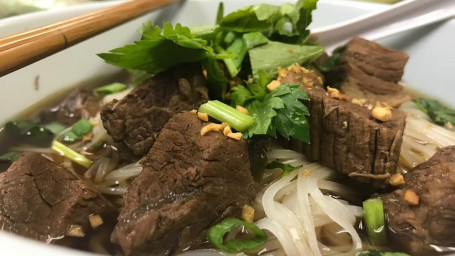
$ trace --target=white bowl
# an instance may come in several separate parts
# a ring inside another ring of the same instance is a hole
[[[82,85],[93,79],[116,74],[120,69],[104,63],[96,54],[131,42],[139,37],[138,31],[143,22],[151,19],[159,24],[163,21],[180,22],[185,25],[195,25],[210,24],[214,23],[218,0],[187,0],[182,4],[176,4],[136,19],[116,28],[110,30],[59,53],[5,76],[0,77],[0,124],[4,123],[26,109],[62,90]],[[408,53],[411,57],[405,69],[404,79],[407,84],[420,91],[454,105],[453,98],[455,91],[452,78],[455,65],[455,49],[452,45],[455,38],[455,19],[381,40],[380,43]],[[0,37],[5,35],[74,16],[108,6],[119,2],[92,4],[55,11],[43,12],[20,16],[0,21]],[[327,25],[364,14],[368,12],[385,8],[385,5],[339,0],[320,0],[317,10],[314,15],[312,27]],[[73,256],[94,255],[74,250],[48,245],[6,233],[0,232],[0,255],[29,256],[53,256],[62,255]],[[247,5],[261,3],[281,4],[287,1],[278,0],[229,0],[225,2],[226,13]],[[35,83],[39,85],[37,90]]]

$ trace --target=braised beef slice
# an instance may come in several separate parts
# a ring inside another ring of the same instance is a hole
[[[331,81],[338,83],[341,92],[350,98],[365,99],[374,105],[377,101],[386,103],[392,106],[397,106],[409,100],[409,96],[403,91],[403,87],[397,84],[401,79],[404,71],[405,65],[408,59],[408,55],[404,53],[382,46],[374,42],[359,38],[354,38],[347,44],[341,52],[341,57],[336,66],[329,75]]]
[[[122,142],[137,155],[142,155],[146,154],[153,144],[159,132],[166,123],[175,113],[185,110],[197,109],[200,105],[208,100],[208,94],[201,68],[197,65],[187,65],[160,74],[136,88],[120,101],[115,100],[103,107],[101,114],[103,124],[107,131],[116,142]]]
[[[119,244],[126,255],[162,255],[173,254],[189,247],[194,248],[199,246],[205,241],[206,231],[209,227],[229,216],[239,216],[244,205],[250,203],[254,198],[257,191],[257,185],[251,176],[246,142],[242,140],[238,141],[225,137],[221,132],[211,132],[203,136],[199,135],[201,128],[205,125],[193,113],[186,112],[174,115],[164,127],[150,151],[142,160],[143,171],[133,182],[124,197],[122,210],[111,238],[113,242]]]
[[[407,252],[413,255],[434,255],[438,254],[433,245],[444,251],[444,247],[455,247],[455,146],[450,146],[441,149],[431,158],[427,161],[417,166],[411,171],[404,174],[405,184],[402,188],[398,189],[391,193],[380,195],[380,197],[383,201],[385,214],[388,220],[388,233],[389,241],[399,245],[399,249]],[[413,190],[419,197],[419,205],[408,205],[404,199],[404,194],[406,190]]]
[[[113,209],[111,204],[101,197],[99,193],[65,169],[53,162],[36,153],[27,153],[11,165],[9,169],[0,175],[0,225],[3,230],[50,243],[67,244],[69,237],[63,238],[73,225],[79,225],[87,235],[91,230],[88,217],[92,214],[98,214],[104,219],[112,217]]]
[[[62,101],[57,105],[51,108],[40,113],[40,118],[42,122],[48,122],[56,120],[68,126],[73,124],[82,118],[88,118],[96,116],[99,111],[100,111],[101,107],[100,101],[101,97],[97,95],[90,90],[79,89],[72,92]]]
[[[305,90],[310,98],[310,102],[305,102],[309,108],[310,144],[294,141],[292,142],[294,148],[305,153],[313,161],[317,161],[324,165],[364,182],[372,182],[376,185],[383,186],[390,173],[395,173],[399,157],[405,123],[405,115],[401,110],[392,109],[392,120],[385,122],[378,121],[372,117],[371,111],[364,107],[345,101],[330,97],[324,89],[300,87]]]

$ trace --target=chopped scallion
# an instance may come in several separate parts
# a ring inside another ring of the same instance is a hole
[[[220,223],[210,228],[207,234],[207,238],[209,242],[210,242],[219,249],[226,252],[232,253],[236,253],[255,248],[263,244],[267,241],[267,237],[266,233],[254,224],[237,219],[233,218],[227,218]],[[235,228],[240,226],[244,226],[255,235],[253,239],[249,239],[241,240],[235,239],[224,241],[224,236]]]
[[[65,134],[63,138],[63,142],[68,143],[74,143],[74,142],[79,140],[85,135],[91,132],[93,128],[93,126],[88,119],[82,119],[73,124],[71,130],[66,133]]]
[[[200,112],[207,113],[211,117],[219,121],[228,123],[231,127],[237,130],[242,132],[247,130],[248,128],[252,126],[254,122],[254,118],[239,111],[228,105],[216,100],[212,101],[208,101],[206,104],[201,105],[198,111]]]
[[[64,130],[66,128],[65,125],[62,124],[58,122],[55,121],[44,125],[43,126],[44,128],[50,131],[54,134],[58,134]]]
[[[127,87],[125,84],[117,82],[97,88],[94,91],[99,94],[104,95],[106,95],[120,92],[126,89]]]
[[[64,156],[69,159],[80,165],[85,167],[88,168],[92,165],[92,161],[88,159],[84,156],[78,153],[61,143],[55,140],[52,143],[52,150],[57,153]]]
[[[383,206],[383,203],[381,199],[376,198],[374,199],[369,199],[363,202],[363,206],[365,223],[368,236],[371,243],[376,246],[386,245],[386,235]]]

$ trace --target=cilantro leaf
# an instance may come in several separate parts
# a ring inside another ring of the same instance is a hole
[[[162,29],[158,26],[153,26],[151,22],[144,25],[142,31],[142,40],[136,41],[134,45],[127,45],[120,48],[114,49],[107,53],[97,54],[108,63],[121,67],[129,69],[142,70],[154,74],[164,71],[174,66],[185,63],[200,61],[208,57],[215,58],[221,58],[219,55],[215,54],[212,48],[208,46],[208,42],[206,40],[199,38],[192,34],[189,28],[178,24],[173,28],[169,22],[165,22]]]
[[[444,105],[440,102],[432,99],[419,98],[412,100],[416,103],[417,107],[427,114],[433,121],[435,123],[439,125],[445,125],[448,123],[452,123],[450,124],[455,125],[455,110],[448,107]]]
[[[282,98],[284,104],[284,108],[277,110],[277,114],[273,121],[274,124],[272,129],[274,128],[278,131],[280,135],[287,139],[292,137],[301,141],[308,142],[310,141],[309,132],[309,125],[307,121],[305,116],[309,116],[309,112],[306,106],[302,104],[301,100],[309,100],[307,94],[301,89],[296,86],[289,86],[290,93],[282,96],[281,100]],[[276,134],[276,132],[271,130],[272,134]]]
[[[292,138],[305,142],[309,142],[309,125],[305,117],[310,114],[307,108],[301,101],[309,99],[305,91],[301,90],[297,85],[281,85],[271,92],[261,97],[259,93],[254,93],[246,88],[236,89],[232,95],[234,103],[244,102],[243,106],[247,108],[251,116],[255,118],[253,126],[246,132],[249,137],[255,135],[267,135],[275,137],[279,134],[287,139]]]
[[[317,65],[317,68],[321,71],[327,73],[325,72],[330,72],[335,66],[341,57],[341,53],[339,52],[335,52],[322,64],[321,65]]]

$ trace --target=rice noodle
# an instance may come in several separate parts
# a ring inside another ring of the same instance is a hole
[[[433,155],[439,148],[451,145],[455,145],[455,132],[444,127],[434,124],[426,114],[417,108],[416,104],[412,102],[407,102],[399,108],[407,114],[406,125],[403,136],[403,141],[400,156],[400,167],[405,170],[408,170],[425,161],[432,157]]]
[[[294,151],[282,149],[272,149],[269,153],[269,159],[276,160],[296,166],[302,166],[287,174],[270,185],[265,190],[261,198],[262,206],[266,216],[256,222],[258,226],[271,232],[280,243],[286,255],[353,255],[362,248],[361,240],[354,226],[356,222],[356,217],[361,217],[363,213],[361,207],[351,205],[346,201],[334,198],[323,194],[321,189],[336,192],[341,195],[350,195],[355,194],[347,187],[326,179],[332,174],[331,170],[314,163],[307,162],[300,153]],[[320,235],[322,231],[334,237],[325,240],[338,240],[334,245],[325,245],[321,239]],[[340,240],[340,236],[345,237]]]
[[[46,154],[51,154],[52,152],[51,148],[49,147],[43,148],[43,147],[25,146],[14,146],[16,147],[12,147],[8,150],[22,152],[32,152]]]

